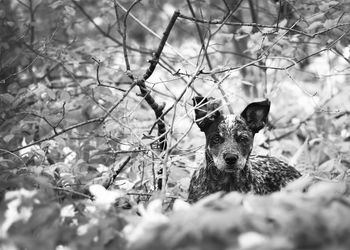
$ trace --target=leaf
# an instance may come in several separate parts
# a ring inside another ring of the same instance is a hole
[[[33,152],[37,152],[35,151],[40,150],[40,147],[38,145],[34,145],[26,148],[24,148],[19,151],[20,155],[24,155],[29,154]],[[21,145],[24,146],[22,147],[29,145],[26,142],[25,138],[23,137]]]
[[[57,0],[55,1],[49,5],[50,8],[55,9],[63,5],[64,4],[62,0]]]
[[[143,237],[149,233],[153,233],[157,227],[164,225],[168,223],[169,219],[168,217],[161,213],[162,209],[162,201],[159,199],[155,199],[150,202],[147,208],[147,209],[141,204],[139,208],[139,211],[142,217],[142,221],[134,228],[127,233],[128,240],[132,243],[137,243],[139,239]]]
[[[46,141],[41,144],[41,148],[44,149],[48,147],[53,147],[57,145],[57,142],[53,140],[48,140],[50,141]]]
[[[40,149],[38,149],[37,151],[36,149],[36,154],[42,157],[45,157],[46,153],[44,150]]]
[[[2,102],[6,104],[11,104],[15,99],[13,96],[7,93],[3,94],[0,94],[0,102]]]
[[[61,208],[60,215],[60,216],[64,218],[65,217],[74,217],[76,213],[75,212],[75,207],[71,204],[69,204]]]
[[[184,202],[186,201],[180,199],[176,199],[173,206],[173,210],[174,212],[179,211],[189,210],[191,207],[191,206],[188,202]]]
[[[322,20],[320,21],[324,20],[324,18],[326,14],[327,13],[322,11],[318,13],[316,13],[309,18],[307,20],[308,23],[310,23],[314,22],[318,20]]]
[[[87,87],[88,87],[96,82],[92,79],[86,79],[82,81],[81,81],[79,85],[84,88]]]
[[[323,163],[319,166],[317,170],[320,171],[330,173],[335,169],[335,164],[336,164],[338,163],[334,160],[336,159],[331,159]]]
[[[111,90],[107,88],[99,86],[97,86],[94,90],[95,94],[95,98],[99,98],[105,101],[109,101],[113,102],[115,100],[115,96],[113,96],[113,94]]]
[[[347,190],[347,186],[345,183],[341,182],[337,183],[338,182],[330,182],[322,181],[324,182],[319,182],[311,186],[307,194],[311,197],[336,197],[334,196],[341,194],[339,195],[345,194]]]
[[[25,231],[30,232],[33,230],[37,230],[38,228],[47,227],[55,222],[59,217],[60,212],[58,204],[54,203],[50,203],[50,204],[45,206],[41,205],[38,205],[34,207],[33,214],[32,216],[26,225]]]
[[[70,6],[66,5],[64,8],[65,12],[65,14],[71,16],[75,16],[75,9]]]
[[[253,249],[261,247],[261,245],[267,245],[268,241],[269,243],[269,238],[266,236],[262,234],[255,232],[248,232],[241,234],[238,238],[238,242],[241,250],[242,249]]]
[[[339,1],[332,1],[328,2],[329,7],[330,6],[333,5],[338,5],[339,3]]]
[[[4,135],[3,139],[5,142],[9,142],[10,140],[14,138],[15,135],[13,134],[9,134],[5,136]]]
[[[184,177],[186,178],[181,178],[179,181],[180,186],[183,188],[188,189],[189,185],[190,187],[190,182],[191,178],[189,177]]]
[[[110,191],[105,189],[102,185],[94,184],[89,187],[89,190],[92,195],[94,195],[95,198],[94,203],[100,207],[104,208],[105,209],[109,209],[109,208],[116,200],[117,199],[124,196],[125,195],[123,191],[117,190]]]
[[[337,24],[337,20],[335,19],[331,20],[333,19],[329,19],[325,21],[323,25],[325,29],[328,29],[333,27]]]
[[[337,5],[340,3],[336,1],[330,1],[328,2],[322,1],[320,5],[318,6],[321,11],[327,12],[329,10],[330,6]]]
[[[286,27],[287,23],[288,23],[287,19],[283,19],[279,24],[278,26],[281,27]]]
[[[46,90],[47,95],[49,96],[51,100],[55,100],[56,99],[56,95],[55,92],[48,88]]]
[[[282,47],[277,44],[275,44],[273,48],[276,53],[281,53],[283,49],[282,48]]]
[[[242,26],[241,28],[242,32],[249,34],[252,32],[253,28],[252,26]]]
[[[311,31],[316,30],[318,28],[323,26],[323,22],[321,21],[315,21],[317,22],[313,22],[310,26],[309,24],[308,30]]]
[[[254,86],[256,85],[252,83],[247,81],[241,80],[241,84],[248,86]]]
[[[313,181],[313,178],[306,174],[304,175],[303,175],[299,178],[287,184],[287,185],[284,189],[284,190],[291,191],[295,191],[302,192],[312,185]]]
[[[12,191],[6,192],[4,201],[8,201],[7,206],[7,210],[5,211],[4,216],[5,217],[0,226],[0,229],[2,236],[6,236],[7,232],[7,231],[11,226],[13,224],[18,221],[22,221],[27,222],[32,215],[32,208],[27,206],[22,206],[22,202],[23,203],[25,199],[32,199],[38,191],[30,191],[23,189],[21,189],[17,191]]]
[[[57,185],[63,187],[68,187],[68,188],[72,187],[76,187],[76,177],[70,173],[60,173],[59,178],[58,182],[57,180]]]
[[[71,98],[70,99],[70,94],[66,91],[62,91],[60,94],[60,100],[62,100],[67,103],[69,102]]]
[[[302,146],[299,147],[299,148],[292,158],[290,159],[289,164],[293,166],[300,166],[300,168],[307,169],[308,169],[312,168],[311,155],[310,157],[309,146],[309,137],[308,139],[307,137]]]

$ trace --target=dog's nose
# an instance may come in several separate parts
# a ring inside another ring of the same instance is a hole
[[[230,153],[226,153],[223,155],[224,161],[225,159],[226,164],[230,165],[234,165],[237,161],[238,160],[238,156],[235,154]]]

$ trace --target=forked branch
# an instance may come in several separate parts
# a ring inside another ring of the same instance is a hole
[[[172,29],[181,12],[175,11],[165,31],[157,49],[152,58],[149,62],[150,64],[148,68],[141,78],[137,79],[130,71],[130,68],[126,51],[126,22],[124,19],[124,30],[123,34],[124,40],[123,38],[124,45],[123,43],[124,51],[124,57],[127,68],[127,74],[132,81],[139,87],[141,93],[140,94],[145,100],[150,107],[151,107],[155,114],[158,126],[159,146],[161,150],[165,150],[167,146],[166,141],[166,129],[164,119],[163,110],[166,104],[158,104],[151,94],[147,87],[145,83],[148,78],[152,75],[159,61],[161,54]]]

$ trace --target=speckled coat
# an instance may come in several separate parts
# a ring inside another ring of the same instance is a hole
[[[226,173],[217,169],[216,167],[210,164],[205,164],[195,171],[190,182],[188,202],[194,202],[208,195],[219,191],[223,191],[227,192],[234,191],[245,193],[251,192],[257,194],[266,194],[280,190],[283,187],[289,182],[301,176],[301,174],[295,169],[284,162],[274,157],[264,156],[250,156],[245,167],[242,170],[235,173]]]
[[[254,136],[267,122],[267,117],[269,112],[270,104],[269,100],[249,104],[240,115],[230,115],[224,116],[219,109],[221,103],[211,98],[195,97],[194,101],[196,117],[196,122],[200,129],[204,132],[206,137],[205,162],[194,172],[190,183],[188,201],[194,202],[212,193],[220,191],[236,191],[245,193],[250,192],[257,194],[267,194],[279,190],[289,182],[301,176],[298,171],[284,162],[273,157],[265,156],[251,156]]]

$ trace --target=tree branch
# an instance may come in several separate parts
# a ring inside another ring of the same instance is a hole
[[[154,36],[161,40],[162,38],[156,33],[148,27],[132,14],[130,12],[130,17],[131,17],[143,28],[148,32]],[[167,46],[169,48],[174,51],[177,55],[189,64],[195,67],[195,65],[190,61],[186,58],[177,50],[171,45],[169,43],[165,42],[165,43]],[[124,12],[127,12],[127,9],[120,4],[117,0],[115,0],[115,2],[119,8],[120,7]]]
[[[101,28],[85,10],[83,7],[78,4],[75,0],[71,0],[71,1],[81,12],[95,27],[101,34],[114,42],[119,45],[123,45],[123,43],[115,38],[116,37],[111,36],[109,32],[107,32]],[[134,51],[145,54],[150,54],[150,51],[143,51],[139,49],[134,48],[126,45],[127,48],[133,51]]]
[[[158,135],[161,136],[159,141],[161,150],[165,150],[167,145],[166,142],[166,136],[165,134],[166,130],[164,120],[159,118],[163,116],[163,110],[165,106],[164,103],[160,105],[156,103],[155,99],[152,97],[146,87],[145,82],[153,73],[158,63],[161,54],[165,44],[175,23],[177,19],[181,12],[175,11],[164,33],[158,48],[153,57],[150,61],[150,65],[143,76],[141,80],[136,81],[141,91],[141,95],[146,101],[154,111],[156,116],[158,127]]]
[[[41,139],[32,143],[26,145],[9,151],[13,153],[21,150],[49,140],[51,140],[56,137],[67,132],[76,128],[80,127],[93,123],[102,122],[103,120],[104,119],[100,117],[100,118],[91,119],[87,121],[72,125],[60,131],[55,133],[52,135]]]
[[[126,45],[127,27],[127,18],[131,10],[136,4],[140,2],[140,0],[135,0],[131,5],[127,11],[124,18],[123,23],[123,34],[122,32],[123,38],[123,48],[124,58],[126,66],[126,70],[129,77],[133,80],[134,80],[134,78],[129,71],[130,71],[130,64],[128,58]],[[116,3],[116,1],[113,2]]]
[[[350,26],[350,23],[343,23],[337,24],[329,28],[313,33],[307,33],[297,29],[293,29],[286,27],[281,27],[277,25],[268,25],[253,23],[234,22],[230,22],[223,20],[211,20],[199,19],[180,14],[179,17],[180,18],[188,20],[195,22],[208,24],[213,25],[224,24],[222,25],[240,26],[244,26],[260,28],[268,28],[278,30],[278,29],[292,31],[292,32],[306,36],[310,38],[314,38],[319,35],[326,33],[331,30],[337,28],[338,28],[346,26]]]

